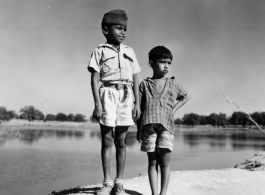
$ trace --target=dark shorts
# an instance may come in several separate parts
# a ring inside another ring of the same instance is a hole
[[[143,135],[143,140],[141,146],[141,151],[146,152],[153,152],[158,148],[165,148],[171,150],[169,151],[173,151],[173,145],[174,135],[169,132],[162,124],[156,123],[154,124],[148,124],[144,126],[142,131]]]

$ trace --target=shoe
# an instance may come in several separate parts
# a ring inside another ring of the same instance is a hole
[[[111,195],[125,195],[125,191],[123,187],[123,184],[118,183],[114,184],[114,187],[112,188]]]
[[[96,195],[109,195],[112,189],[112,186],[107,184],[103,184],[102,188],[98,191],[97,191]]]

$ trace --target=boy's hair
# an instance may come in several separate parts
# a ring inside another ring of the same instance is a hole
[[[149,61],[153,61],[154,62],[158,59],[166,58],[170,58],[172,61],[173,57],[173,56],[170,50],[163,46],[158,46],[154,47],[154,48],[150,50],[149,55]]]

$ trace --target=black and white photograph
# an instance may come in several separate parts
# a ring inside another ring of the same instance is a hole
[[[264,195],[265,167],[265,0],[0,0],[0,195],[239,195]]]

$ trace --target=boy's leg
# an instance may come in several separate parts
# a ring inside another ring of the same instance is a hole
[[[103,170],[104,177],[104,181],[109,181],[111,180],[110,171],[111,153],[111,151],[113,143],[113,127],[106,126],[101,124],[100,126],[101,128],[101,137],[102,135],[101,144],[102,144],[101,149],[101,154]]]
[[[161,173],[161,188],[160,195],[166,195],[167,190],[169,182],[170,174],[170,159],[171,151],[169,149],[159,148],[159,162]]]
[[[156,151],[147,153],[148,157],[148,172],[149,182],[151,187],[152,195],[158,195],[158,156],[157,149]]]
[[[116,149],[116,178],[123,179],[124,170],[126,158],[126,137],[128,129],[128,126],[117,126],[115,129],[115,137],[114,141]]]
[[[123,176],[126,158],[126,145],[125,140],[126,142],[126,136],[128,128],[128,126],[117,126],[115,129],[115,137],[114,141],[116,149],[116,176],[114,184],[114,186],[112,189],[111,194],[116,195],[125,195],[125,191],[123,187]]]

